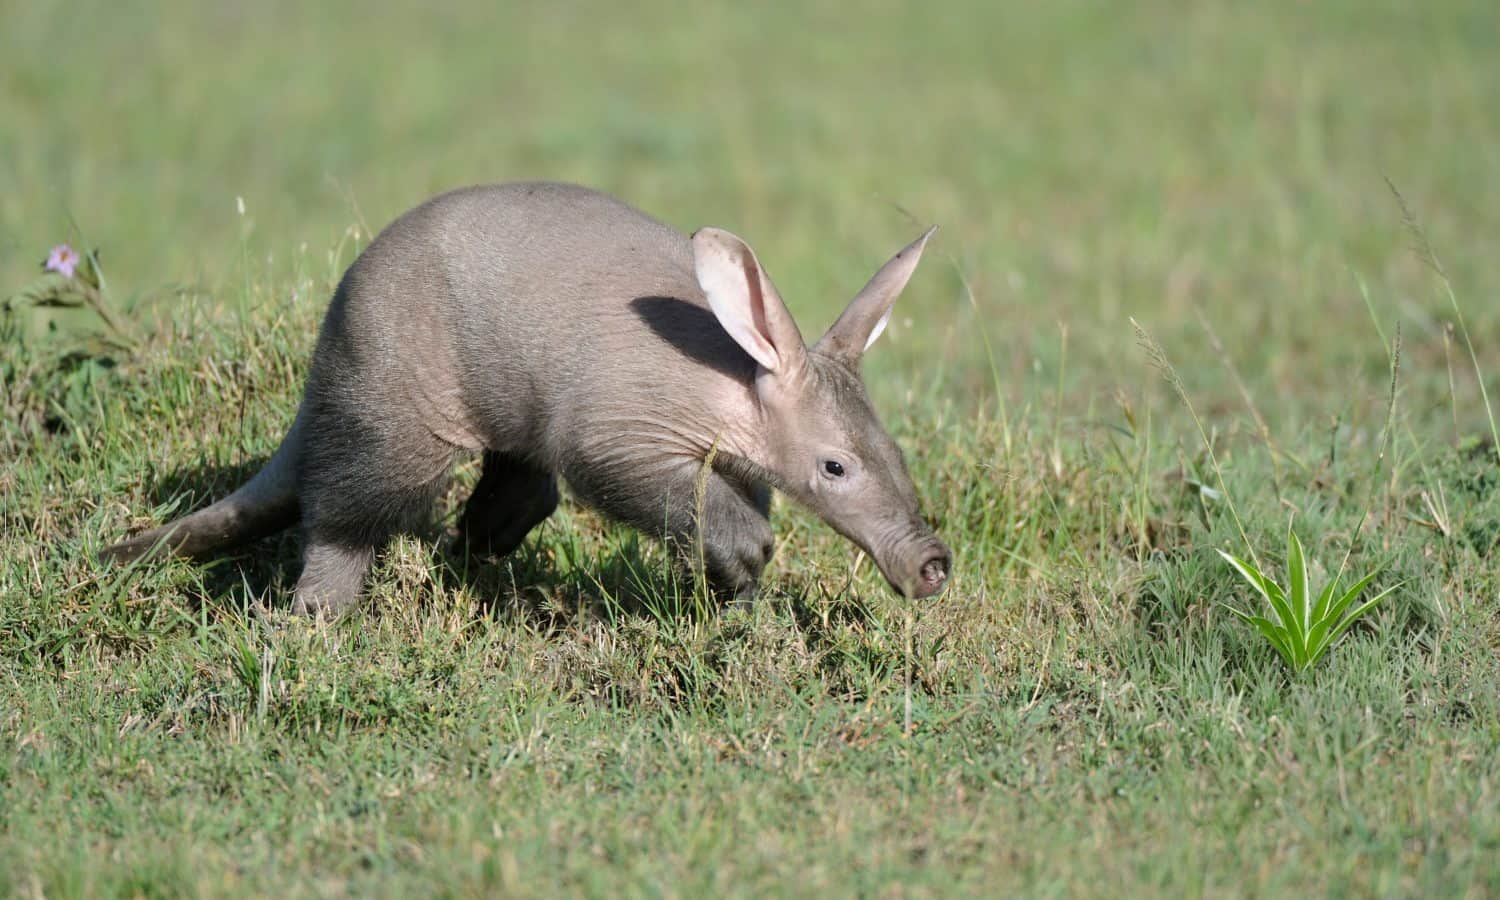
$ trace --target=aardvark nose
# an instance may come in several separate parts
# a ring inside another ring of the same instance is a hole
[[[951,555],[945,546],[937,545],[928,550],[921,558],[916,577],[911,594],[914,599],[926,598],[940,593],[945,586],[951,565]]]

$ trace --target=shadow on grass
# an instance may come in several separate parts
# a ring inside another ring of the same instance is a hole
[[[562,547],[540,536],[545,524],[532,532],[521,546],[505,557],[470,552],[464,541],[446,538],[433,545],[432,560],[440,568],[444,582],[462,586],[477,600],[481,615],[497,620],[520,621],[550,633],[581,619],[619,620],[691,621],[713,613],[719,603],[696,592],[692,578],[647,552],[644,538],[628,533],[599,553],[579,554],[575,545]]]
[[[299,562],[299,543],[295,527],[283,531],[191,561],[196,573],[195,585],[186,598],[194,609],[236,608],[243,613],[252,603],[267,602],[283,606],[281,586],[289,584]],[[230,495],[262,469],[270,457],[267,453],[227,464],[207,463],[184,467],[155,478],[145,492],[154,509],[176,504],[163,519],[125,534],[106,535],[110,542],[118,541],[198,511]],[[162,563],[148,560],[137,565],[148,568]]]
[[[559,630],[577,620],[590,618],[613,622],[628,619],[689,622],[716,614],[723,604],[703,592],[661,552],[650,552],[651,538],[623,529],[600,550],[586,550],[572,532],[546,535],[547,523],[535,528],[517,550],[502,558],[471,552],[466,543],[434,522],[414,532],[428,545],[430,569],[436,576],[435,590],[460,587],[476,598],[480,615],[499,621],[516,620],[547,631]],[[293,528],[191,561],[198,576],[188,598],[194,607],[244,612],[256,604],[283,611],[291,605],[291,590],[300,569],[300,529]],[[169,516],[151,526],[195,512],[229,495],[261,469],[270,456],[259,456],[231,464],[205,464],[186,467],[154,479],[145,493],[155,508],[176,504]],[[835,617],[869,617],[869,610],[836,607]],[[828,615],[807,610],[803,597],[800,617],[808,622]],[[368,590],[378,591],[381,568],[378,557]],[[362,614],[380,614],[380,604],[369,604]],[[432,603],[433,591],[424,591],[419,603]],[[109,535],[111,542],[131,535]]]

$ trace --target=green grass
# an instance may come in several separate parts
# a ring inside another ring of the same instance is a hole
[[[58,240],[99,248],[112,295],[142,342],[128,353],[92,342],[87,310],[29,312],[0,347],[0,893],[30,895],[447,893],[590,894],[1500,894],[1500,575],[1500,475],[1475,372],[1499,372],[1500,48],[1490,3],[1323,2],[878,6],[856,17],[845,4],[694,8],[668,3],[375,12],[350,4],[7,5],[0,35],[0,294],[23,286]],[[831,530],[783,504],[765,597],[752,612],[700,617],[664,576],[661,549],[569,503],[515,557],[496,567],[456,558],[447,532],[473,468],[463,469],[434,526],[385,555],[363,614],[320,631],[283,615],[297,562],[291,534],[218,560],[104,571],[92,557],[108,540],[230,491],[274,448],[292,417],[319,316],[334,281],[372,231],[426,195],[458,184],[532,177],[575,179],[615,192],[684,229],[716,223],[750,239],[809,334],[819,333],[871,269],[931,221],[944,225],[868,367],[872,390],[957,561],[953,584],[938,601],[907,605]],[[1132,316],[1171,354],[1264,569],[1278,569],[1289,518],[1313,559],[1400,586],[1299,676],[1226,607],[1258,602],[1216,552],[1246,550],[1194,422],[1134,341]],[[1400,189],[1455,293],[1413,246],[1385,177]],[[1396,326],[1403,354],[1390,442],[1378,463]],[[1446,330],[1460,308],[1475,350]]]

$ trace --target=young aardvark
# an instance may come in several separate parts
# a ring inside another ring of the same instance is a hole
[[[483,451],[483,472],[460,520],[463,537],[474,549],[504,556],[556,508],[560,475],[584,503],[665,540],[722,595],[749,599],[774,547],[768,516],[771,488],[798,500],[871,555],[891,585],[907,597],[929,597],[944,588],[951,554],[924,522],[902,455],[871,407],[859,373],[861,356],[882,330],[932,231],[885,263],[820,340],[809,348],[765,271],[746,242],[723,230],[704,227],[689,238],[614,199],[582,187],[537,183],[469,188],[441,195],[403,215],[374,240],[344,275],[324,320],[300,411],[279,449],[251,481],[213,505],[109,548],[105,556],[126,560],[152,553],[206,554],[301,522],[306,544],[293,609],[308,614],[339,612],[358,601],[373,556],[397,532],[419,524],[461,453]]]

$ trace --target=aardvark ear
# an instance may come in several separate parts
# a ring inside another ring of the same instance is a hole
[[[691,237],[696,276],[715,316],[734,341],[765,370],[781,377],[795,376],[804,366],[806,349],[801,334],[771,281],[759,264],[753,251],[744,241],[729,232],[715,228],[702,228]]]
[[[915,241],[899,252],[885,264],[851,302],[839,318],[817,344],[817,349],[825,354],[843,359],[856,367],[865,350],[883,333],[888,322],[892,306],[912,275],[928,240],[938,228],[934,225]]]

